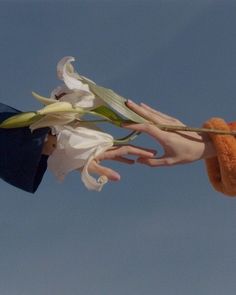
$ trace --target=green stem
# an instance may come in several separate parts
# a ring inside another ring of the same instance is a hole
[[[134,131],[128,135],[124,137],[119,139],[115,139],[114,142],[114,144],[119,145],[127,144],[129,142],[133,140],[139,135],[142,133],[140,132]]]
[[[41,115],[36,112],[29,112],[27,113],[22,113],[9,118],[4,121],[0,123],[0,128],[16,128],[25,127],[30,125],[35,122],[39,119],[43,117],[43,115]],[[185,126],[171,125],[160,124],[156,124],[152,122],[148,123],[153,124],[159,128],[164,131],[171,132],[176,132],[180,131],[189,132],[206,133],[210,133],[222,135],[231,135],[236,136],[236,131],[231,131],[215,129],[203,128],[198,128]],[[81,108],[75,109],[63,111],[63,110],[59,112],[64,113],[68,113],[89,114],[103,119],[98,120],[90,120],[92,121],[86,120],[80,122],[102,123],[106,122],[114,124],[119,127],[123,123],[140,124],[129,120],[120,120],[122,119],[117,120],[109,118],[105,115],[91,111],[85,110],[81,111]],[[132,132],[131,134],[121,139],[116,139],[117,143],[121,142],[122,143],[132,140],[138,135]],[[47,114],[47,115],[51,114],[60,113],[57,111],[53,111]]]

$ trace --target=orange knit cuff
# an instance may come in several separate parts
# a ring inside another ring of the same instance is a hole
[[[231,135],[227,135],[209,134],[212,141],[216,150],[217,156],[205,160],[208,176],[211,183],[216,190],[226,195],[231,196],[236,196],[236,138]],[[235,123],[227,124],[223,119],[217,118],[213,118],[204,123],[203,127],[207,128],[225,130],[235,130],[236,125]]]

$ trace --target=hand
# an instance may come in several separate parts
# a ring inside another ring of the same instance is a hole
[[[186,126],[178,120],[160,112],[144,104],[139,105],[131,101],[129,101],[125,104],[132,110],[149,121],[149,122],[142,124],[125,124],[125,127],[133,130],[147,133],[160,143],[164,150],[164,155],[157,158],[147,158],[139,157],[138,162],[154,167],[159,166],[167,166],[186,163],[192,162],[201,159],[215,156],[216,152],[210,139],[207,134],[202,135],[194,132],[186,132],[181,131],[175,132],[169,132],[163,131],[154,124],[160,124],[180,126]]]
[[[57,140],[56,136],[49,134],[48,134],[45,140],[42,151],[42,154],[47,155],[48,155],[48,156],[52,154],[52,153],[55,149],[56,148]]]
[[[120,162],[127,164],[131,164],[135,163],[135,160],[128,158],[124,156],[130,155],[135,156],[139,158],[146,159],[146,158],[150,159],[154,156],[156,152],[155,151],[150,149],[146,149],[130,145],[125,145],[121,146],[115,146],[101,154],[89,164],[89,173],[93,173],[97,174],[101,176],[103,175],[107,177],[108,179],[112,181],[116,181],[120,180],[120,174],[110,168],[101,165],[100,162],[106,160],[112,160]]]

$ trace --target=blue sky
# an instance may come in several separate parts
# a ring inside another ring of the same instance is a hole
[[[152,295],[156,294],[169,295],[208,295],[235,294],[236,288],[235,274],[236,270],[236,201],[221,195],[214,191],[208,181],[203,161],[188,165],[169,168],[153,169],[139,165],[129,167],[119,164],[109,163],[122,174],[121,182],[108,184],[101,193],[89,192],[82,186],[79,174],[70,174],[63,184],[59,184],[50,173],[46,174],[40,187],[35,195],[28,194],[0,181],[0,294],[5,295],[39,295],[43,294],[72,295]],[[63,56],[70,55],[76,57],[76,68],[84,75],[138,102],[145,102],[162,111],[177,117],[192,126],[201,126],[204,121],[213,116],[219,116],[228,121],[235,120],[236,34],[236,1],[109,1],[102,1],[0,1],[0,49],[1,79],[0,95],[1,101],[22,110],[36,109],[41,106],[31,97],[31,90],[47,95],[59,82],[56,77],[56,64]],[[161,149],[155,142],[143,135],[137,140],[137,144]]]

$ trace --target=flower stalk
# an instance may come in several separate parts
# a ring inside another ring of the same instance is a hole
[[[169,125],[161,124],[157,124],[150,122],[150,124],[153,124],[159,128],[164,131],[170,132],[174,132],[183,131],[188,132],[207,133],[211,133],[221,135],[231,135],[236,136],[236,131],[231,131],[215,129],[204,128],[200,128],[185,126]]]
[[[36,122],[40,119],[46,115],[51,115],[61,113],[73,113],[83,115],[89,115],[96,116],[102,118],[97,120],[80,120],[81,123],[87,122],[92,123],[111,123],[122,128],[122,124],[126,123],[139,124],[139,122],[134,122],[131,120],[124,119],[119,116],[117,118],[113,118],[102,112],[97,112],[96,109],[91,111],[78,107],[73,108],[69,103],[63,102],[56,102],[58,103],[48,105],[42,109],[35,112],[29,112],[21,113],[17,115],[11,117],[5,120],[0,124],[0,128],[8,129],[26,127]],[[171,132],[177,132],[182,131],[186,132],[209,133],[217,134],[222,135],[231,135],[236,136],[236,131],[231,131],[215,129],[204,128],[200,128],[187,126],[169,125],[153,123],[154,122],[148,122],[149,124],[153,124],[159,128],[164,131]],[[136,138],[136,137],[131,136],[130,139],[128,134],[127,139],[132,140]],[[126,142],[126,137],[122,138],[124,139],[119,140]]]

